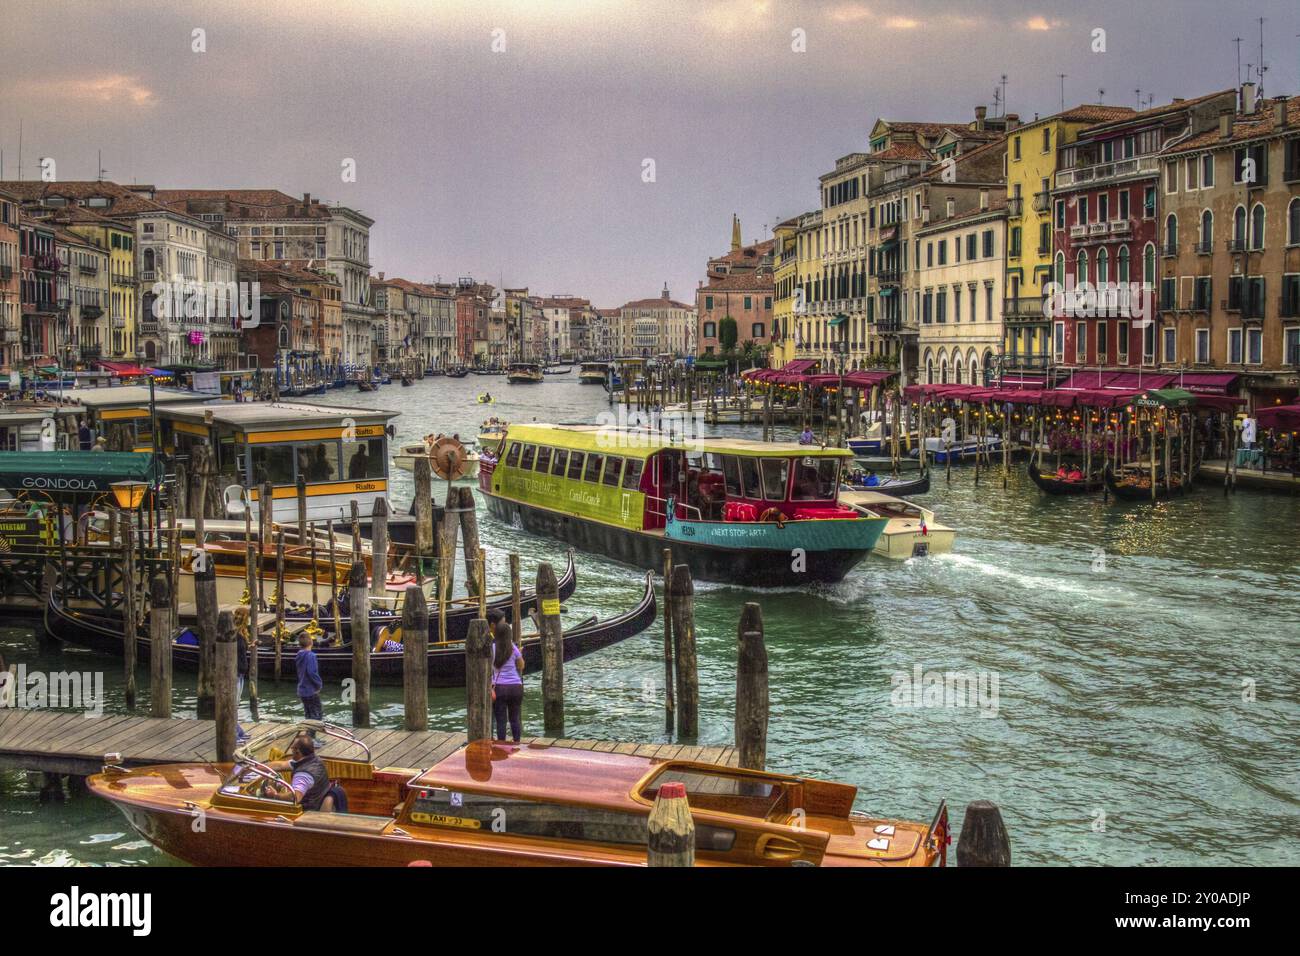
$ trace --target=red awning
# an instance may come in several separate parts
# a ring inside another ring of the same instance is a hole
[[[1075,371],[1067,381],[1057,387],[1066,390],[1077,390],[1100,389],[1107,387],[1110,383],[1119,373],[1112,371]]]
[[[1174,385],[1193,393],[1207,395],[1226,395],[1235,385],[1239,378],[1239,374],[1232,372],[1182,372],[1175,378]]]
[[[879,385],[897,376],[897,371],[887,371],[878,370],[874,371],[858,371],[846,374],[844,384],[859,388],[871,388]]]
[[[117,376],[127,377],[134,376],[142,376],[147,374],[146,370],[134,364],[122,362],[100,361],[97,364],[105,371],[109,372]]]
[[[1290,429],[1295,430],[1300,429],[1300,404],[1291,404],[1293,405],[1272,406],[1259,410],[1256,415],[1257,425],[1261,428],[1280,430]]]
[[[1176,382],[1178,375],[1173,373],[1137,372],[1117,372],[1114,377],[1105,387],[1109,389],[1120,389],[1138,392],[1148,390],[1165,388]]]

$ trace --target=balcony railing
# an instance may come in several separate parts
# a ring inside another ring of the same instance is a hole
[[[901,280],[902,273],[900,268],[888,268],[877,273],[876,277],[879,282],[883,284],[898,284]]]
[[[1208,255],[1212,254],[1212,242],[1209,240],[1201,240],[1195,244],[1194,249],[1195,253],[1199,255]]]
[[[1054,364],[1050,355],[1044,354],[1023,354],[1012,352],[1004,358],[1004,371],[1010,372],[1031,371],[1045,371],[1051,369]]]
[[[1089,237],[1107,236],[1109,232],[1109,223],[1104,221],[1090,223],[1088,226],[1088,233]]]
[[[1240,253],[1245,251],[1246,247],[1246,242],[1244,238],[1231,238],[1226,241],[1227,250],[1231,253]]]
[[[1157,172],[1159,168],[1159,158],[1153,155],[1097,164],[1060,171],[1056,175],[1055,181],[1057,188],[1061,188],[1137,175]]]
[[[1088,226],[1085,224],[1078,224],[1070,227],[1069,234],[1072,239],[1076,239],[1086,237],[1088,234]]]
[[[1049,211],[1051,207],[1051,196],[1050,192],[1044,191],[1034,193],[1032,207],[1035,212],[1044,213]]]
[[[1300,317],[1300,295],[1294,296],[1285,296],[1279,299],[1278,310],[1279,317],[1286,318],[1293,318]]]
[[[0,265],[0,281],[8,281],[12,278],[13,272],[13,266],[6,264]]]
[[[1008,198],[1007,203],[1008,217],[1012,219],[1018,219],[1023,217],[1023,198],[1019,196]]]
[[[80,311],[82,319],[97,319],[102,316],[104,311],[101,305],[95,304],[83,304]]]
[[[1044,317],[1044,302],[1042,298],[1023,296],[1022,297],[1006,298],[1003,302],[1003,314],[1004,318],[1011,321],[1040,320]]]
[[[97,275],[99,271],[98,265],[94,264],[78,263],[78,269],[81,274],[90,275]]]
[[[121,329],[126,327],[126,317],[124,316],[117,315],[111,317],[111,327]]]
[[[1162,245],[1161,253],[1163,257],[1176,257],[1178,253],[1178,247],[1176,242],[1167,242]]]
[[[1111,235],[1127,235],[1131,234],[1133,227],[1132,220],[1125,218],[1124,219],[1112,220],[1109,225],[1109,231]]]

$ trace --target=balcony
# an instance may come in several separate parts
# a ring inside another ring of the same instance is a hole
[[[99,304],[83,304],[80,310],[81,318],[91,320],[100,318],[103,314],[104,310]]]
[[[1112,220],[1109,225],[1109,231],[1111,235],[1118,236],[1127,236],[1131,234],[1133,230],[1133,224],[1130,219],[1126,219]]]
[[[1090,223],[1088,226],[1088,237],[1093,238],[1106,237],[1109,233],[1109,223],[1104,221]]]
[[[1004,372],[1021,372],[1032,371],[1036,372],[1047,371],[1053,368],[1054,364],[1050,356],[1046,354],[1022,354],[1013,352],[1005,357],[1003,364]]]
[[[156,281],[157,272],[153,270],[143,270],[138,275],[139,280],[143,282],[152,282]]]
[[[123,273],[111,273],[110,278],[111,285],[130,286],[135,284],[136,280],[134,276]]]
[[[1278,315],[1282,318],[1295,318],[1300,317],[1300,293],[1292,296],[1285,296],[1279,299],[1278,304]]]
[[[93,276],[98,275],[99,269],[97,264],[90,264],[80,263],[78,266],[78,270],[80,274]]]
[[[92,346],[84,346],[80,348],[79,353],[82,361],[92,361],[102,358],[102,347],[98,345]]]
[[[1209,255],[1213,253],[1212,242],[1208,240],[1201,240],[1194,245],[1194,252],[1199,255]]]
[[[1075,239],[1086,238],[1088,234],[1088,226],[1085,224],[1079,224],[1070,227],[1069,234],[1071,239]]]
[[[903,336],[919,334],[919,328],[914,320],[902,320],[897,317],[887,317],[876,320],[875,329],[878,334],[885,335],[896,335]]]
[[[1008,219],[1019,219],[1023,217],[1023,198],[1019,196],[1014,196],[1007,200]]]
[[[891,285],[896,285],[900,283],[902,274],[901,269],[893,267],[880,271],[875,276],[880,284]]]
[[[1246,251],[1246,242],[1244,238],[1231,238],[1226,241],[1227,250],[1231,253],[1241,253]]]
[[[63,266],[57,256],[48,254],[42,254],[34,257],[34,269],[41,271],[59,272]]]
[[[1055,182],[1056,188],[1068,188],[1086,184],[1097,183],[1124,178],[1157,173],[1159,169],[1158,156],[1152,155],[1111,162],[1107,162],[1060,171],[1056,175]]]
[[[126,326],[126,316],[116,315],[111,317],[111,327],[117,329],[124,329]]]
[[[1045,213],[1051,210],[1051,196],[1050,192],[1044,191],[1040,191],[1033,194],[1032,208],[1036,213]]]
[[[1161,253],[1162,257],[1170,258],[1178,256],[1178,246],[1176,242],[1165,242],[1161,248]]]
[[[1034,297],[1018,297],[1003,299],[1003,316],[1005,321],[1014,322],[1038,322],[1044,319],[1045,304],[1043,299]]]

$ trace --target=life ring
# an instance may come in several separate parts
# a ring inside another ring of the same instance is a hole
[[[766,523],[775,523],[778,529],[783,529],[786,521],[787,517],[778,507],[770,507],[763,512],[759,517],[759,522]]]

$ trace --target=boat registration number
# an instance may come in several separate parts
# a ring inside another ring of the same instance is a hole
[[[412,812],[411,817],[412,822],[457,827],[471,829],[479,829],[483,824],[477,819],[449,816],[440,814],[417,812]]]

